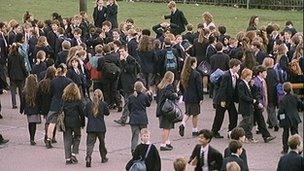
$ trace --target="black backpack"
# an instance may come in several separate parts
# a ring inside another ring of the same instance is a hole
[[[121,71],[121,70],[114,62],[107,60],[106,60],[103,65],[102,68],[102,72],[105,78],[117,78]]]

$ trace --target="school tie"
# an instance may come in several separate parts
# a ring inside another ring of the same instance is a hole
[[[205,160],[204,162],[205,158],[204,155],[204,151],[202,149],[201,158],[201,166],[203,167],[205,163]]]

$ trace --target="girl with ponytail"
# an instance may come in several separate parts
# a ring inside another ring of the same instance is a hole
[[[108,116],[110,114],[109,110],[108,105],[104,100],[103,94],[101,90],[100,89],[96,89],[93,96],[93,100],[89,102],[86,106],[85,115],[88,119],[86,133],[87,131],[87,139],[86,143],[87,147],[86,154],[86,167],[91,167],[91,156],[93,152],[95,141],[96,143],[96,138],[98,138],[100,144],[99,145],[99,150],[101,157],[101,162],[104,163],[108,161],[107,154],[107,150],[105,146],[105,139],[106,127],[104,119],[104,116]]]

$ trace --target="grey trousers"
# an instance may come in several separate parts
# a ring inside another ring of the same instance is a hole
[[[11,91],[12,105],[15,106],[17,105],[16,98],[17,90],[18,88],[19,100],[21,100],[21,95],[24,84],[24,82],[22,81],[13,81],[9,84],[12,84],[10,85],[11,87]]]
[[[246,138],[248,139],[252,139],[253,137],[252,131],[253,125],[253,115],[242,115],[243,117],[242,121],[239,123],[239,127],[242,127],[244,129]]]
[[[97,132],[93,133],[88,133],[87,136],[86,144],[87,146],[86,157],[86,161],[90,161],[91,160],[91,156],[93,152],[94,147],[97,137],[99,141],[99,150],[101,158],[106,158],[107,152],[107,150],[105,146],[105,140],[104,142],[105,137],[105,133],[103,132]]]
[[[80,141],[81,135],[81,128],[74,128],[66,127],[65,133],[64,131],[63,134],[64,145],[65,153],[65,158],[70,160],[72,153],[77,154],[78,154],[79,150]]]
[[[132,96],[132,93],[127,93],[129,94],[125,94],[124,97],[124,104],[121,118],[119,119],[123,122],[126,123],[127,119],[129,116],[130,112],[128,108],[128,98],[131,94]]]
[[[267,120],[270,125],[273,126],[279,126],[278,120],[277,118],[275,106],[271,103],[270,102],[267,106],[267,107],[266,111],[267,109],[268,118]]]
[[[131,125],[132,136],[131,143],[131,152],[135,152],[133,151],[137,148],[136,147],[138,144],[139,135],[141,130],[142,129],[147,127],[147,125]]]

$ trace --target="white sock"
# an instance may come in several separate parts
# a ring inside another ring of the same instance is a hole
[[[168,144],[171,144],[170,140],[168,140],[164,143]]]
[[[159,146],[163,147],[166,147],[166,144],[162,144]]]
[[[192,128],[192,132],[198,132],[198,129],[196,128]]]

